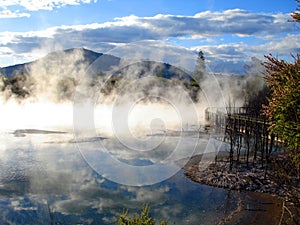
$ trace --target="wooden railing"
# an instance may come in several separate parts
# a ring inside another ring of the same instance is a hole
[[[278,135],[269,133],[269,124],[264,117],[253,117],[252,114],[246,114],[252,111],[247,108],[228,108],[224,109],[220,108],[207,108],[205,112],[205,118],[212,128],[219,131],[224,132],[223,141],[230,144],[229,152],[230,168],[231,170],[235,163],[236,168],[239,164],[246,163],[247,167],[248,167],[250,163],[255,164],[259,163],[267,168],[270,158],[273,153],[282,149],[282,143],[281,139]]]

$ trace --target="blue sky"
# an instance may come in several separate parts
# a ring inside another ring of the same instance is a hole
[[[262,58],[266,54],[270,53],[288,59],[289,54],[299,52],[300,40],[299,29],[292,23],[288,23],[289,15],[298,6],[294,0],[281,0],[265,1],[245,0],[241,1],[233,0],[177,0],[69,0],[0,0],[0,67],[34,60],[52,51],[75,47],[83,47],[100,52],[105,52],[122,44],[126,44],[131,42],[148,40],[162,41],[194,51],[202,50],[205,54],[212,67],[229,68],[228,70],[236,70],[253,57]]]

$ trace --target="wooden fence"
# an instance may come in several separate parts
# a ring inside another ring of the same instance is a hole
[[[278,135],[270,134],[269,129],[269,125],[265,118],[261,117],[259,118],[253,117],[248,113],[250,108],[228,108],[224,109],[218,108],[206,108],[205,115],[206,121],[209,122],[212,128],[219,131],[224,132],[223,141],[230,144],[229,154],[230,168],[231,169],[235,166],[237,167],[242,164],[246,164],[248,168],[251,162],[254,165],[258,163],[267,169],[272,153],[273,153],[282,149],[282,141]]]

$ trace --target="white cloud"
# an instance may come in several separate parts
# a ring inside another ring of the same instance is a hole
[[[295,54],[300,52],[300,34],[287,34],[286,36],[282,37],[278,37],[264,44],[256,46],[249,46],[251,49],[253,53],[259,53],[265,55],[271,53],[274,55],[278,55],[280,57],[284,56],[286,57],[290,55],[291,54]]]
[[[37,31],[33,32],[15,33],[18,37],[20,41],[24,38],[32,37],[36,39],[45,38],[51,38],[58,41],[64,39],[69,41],[76,40],[84,42],[87,41],[126,43],[139,40],[157,40],[166,39],[170,37],[179,38],[185,37],[200,38],[207,38],[219,36],[226,34],[232,34],[238,37],[251,36],[272,36],[283,33],[294,32],[294,26],[290,23],[284,22],[288,20],[288,15],[278,14],[267,14],[251,13],[246,11],[235,9],[237,10],[228,10],[221,12],[212,12],[208,11],[191,16],[164,15],[160,14],[152,17],[138,17],[133,15],[116,19],[111,22],[86,24],[80,25],[52,27],[46,30]],[[78,3],[79,1],[71,0],[66,2],[70,3],[74,2]],[[86,2],[91,0],[84,0]]]
[[[204,46],[200,46],[192,48],[193,49],[201,50],[208,54],[210,59],[212,60],[215,59],[227,61],[239,61],[245,57],[247,46],[243,44],[222,44],[220,45]]]
[[[207,11],[196,14],[193,16],[187,16],[165,15],[159,14],[153,17],[143,17],[145,18],[129,16],[129,17],[118,18],[118,21],[128,22],[135,25],[152,28],[167,35],[180,36],[188,34],[191,35],[212,36],[224,34],[247,35],[259,35],[263,33],[269,33],[267,34],[292,31],[293,29],[293,25],[286,23],[290,15],[279,13],[280,14],[253,13],[239,9],[235,9],[231,10],[227,10],[220,12],[215,12]]]
[[[290,54],[295,54],[300,52],[300,34],[287,34],[286,36],[280,37],[273,36],[273,39],[261,44],[252,45],[248,43],[234,43],[207,45],[195,46],[190,49],[196,51],[202,50],[203,51],[210,66],[211,70],[219,72],[223,70],[225,65],[231,72],[239,73],[243,70],[242,66],[253,57],[256,57],[262,60],[264,59],[264,55],[272,54],[290,61],[291,57]]]
[[[0,47],[0,54],[3,55],[9,55],[13,53],[13,52],[10,48],[6,47]]]
[[[13,12],[14,11],[12,11],[5,9],[1,11],[0,12],[0,19],[3,18],[11,18],[26,17],[30,17],[30,14],[26,13],[20,13],[18,10]]]
[[[176,40],[181,44],[191,41],[195,47],[192,49],[201,49],[206,51],[208,57],[216,57],[220,60],[237,63],[248,59],[252,56],[262,56],[269,52],[289,55],[299,49],[299,34],[292,34],[295,30],[294,24],[288,23],[289,15],[280,13],[275,14],[265,13],[254,13],[239,9],[234,9],[217,12],[205,11],[192,16],[172,15],[167,15],[159,14],[152,17],[140,17],[133,15],[117,18],[113,21],[108,22],[77,25],[52,27],[45,30],[26,32],[6,32],[0,33],[0,47],[6,47],[12,50],[15,54],[20,56],[29,55],[39,49],[55,50],[59,46],[63,49],[75,47],[85,47],[104,52],[117,45],[146,40]],[[91,0],[78,1],[73,0],[65,1],[57,0],[55,1],[40,1],[41,5],[50,5],[52,7],[59,7],[65,4],[71,4],[90,3]],[[224,42],[224,35],[231,35],[235,39],[231,39],[232,43]],[[21,0],[7,1],[3,1],[5,5],[21,2]],[[256,40],[249,43],[246,39],[250,37]],[[199,41],[199,46],[196,45],[197,41]]]
[[[45,10],[52,10],[55,8],[60,8],[67,5],[74,5],[87,4],[92,2],[96,2],[97,0],[49,0],[0,0],[0,6],[3,7],[17,6],[21,6],[30,11]]]
[[[138,40],[158,40],[173,37],[179,38],[189,36],[193,37],[208,38],[214,36],[220,36],[224,34],[232,34],[241,37],[253,35],[258,36],[274,35],[286,32],[291,32],[295,30],[292,24],[285,22],[284,18],[288,19],[288,15],[274,14],[276,15],[251,13],[241,10],[228,10],[221,12],[206,12],[190,16],[185,16],[165,15],[159,14],[153,17],[138,17],[133,15],[120,18],[115,18],[114,22],[97,23],[81,25],[54,27],[50,29],[55,32],[56,38],[61,37],[79,37],[83,40],[92,38],[96,38],[98,41],[127,42]],[[41,31],[35,36],[40,37],[40,34],[47,31]],[[217,19],[222,17],[222,21]]]

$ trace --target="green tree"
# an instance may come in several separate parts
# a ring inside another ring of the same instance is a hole
[[[140,215],[136,213],[131,217],[128,215],[128,210],[127,210],[121,214],[119,218],[116,222],[117,225],[155,225],[157,220],[149,216],[150,211],[150,207],[148,205],[144,205],[140,214]],[[160,225],[166,225],[168,224],[164,221],[160,221],[159,224]]]
[[[193,79],[198,82],[204,79],[204,76],[206,72],[206,66],[204,54],[202,51],[199,51],[196,65],[195,70],[193,75]]]
[[[271,55],[265,56],[266,60],[264,64],[267,72],[265,78],[271,92],[270,96],[268,100],[268,105],[264,105],[264,112],[271,124],[270,128],[271,132],[279,135],[283,141],[288,154],[284,154],[284,157],[279,160],[274,160],[273,163],[276,170],[274,170],[272,175],[280,184],[284,184],[288,186],[287,193],[288,199],[288,203],[283,202],[281,219],[279,224],[282,224],[284,214],[288,214],[288,218],[284,220],[284,224],[299,224],[300,218],[300,192],[299,188],[300,182],[300,87],[300,55],[294,56],[294,62],[288,62],[284,60],[279,60]],[[300,16],[299,5],[295,12],[291,13],[292,22],[300,23]],[[300,5],[300,0],[295,1]]]
[[[281,136],[284,142],[286,147],[290,152],[291,158],[293,161],[295,171],[299,178],[300,172],[300,151],[299,153],[300,145],[300,87],[300,56],[298,55],[294,58],[294,62],[287,62],[276,58],[271,55],[265,56],[267,60],[264,64],[268,73],[265,77],[267,83],[271,91],[271,97],[269,97],[268,105],[264,106],[264,113],[269,120],[271,125],[270,128],[271,132],[275,133]]]
[[[297,4],[298,2],[298,8],[297,6],[296,11],[292,12],[291,14],[292,20],[293,18],[292,22],[300,22],[300,0],[296,0]]]
[[[271,132],[278,134],[282,137],[286,147],[289,151],[290,155],[290,161],[287,163],[292,165],[292,172],[296,172],[298,179],[300,176],[300,87],[300,55],[294,56],[294,62],[286,62],[286,61],[277,59],[271,55],[265,56],[267,61],[264,63],[267,73],[265,77],[267,83],[271,91],[271,96],[268,105],[264,107],[264,113],[268,118],[271,124],[270,128]],[[300,0],[296,0],[298,6],[295,11],[291,13],[292,22],[300,23],[300,10],[299,8]]]
[[[290,148],[299,148],[300,108],[300,91],[299,87],[300,83],[300,57],[298,54],[294,62],[287,62],[283,60],[279,60],[270,55],[264,57],[268,60],[264,63],[267,70],[267,75],[265,78],[267,83],[271,89],[271,96],[269,99],[269,105],[265,107],[264,113],[268,116],[271,123],[271,129],[275,130],[278,133],[282,134],[286,139],[286,141]]]

